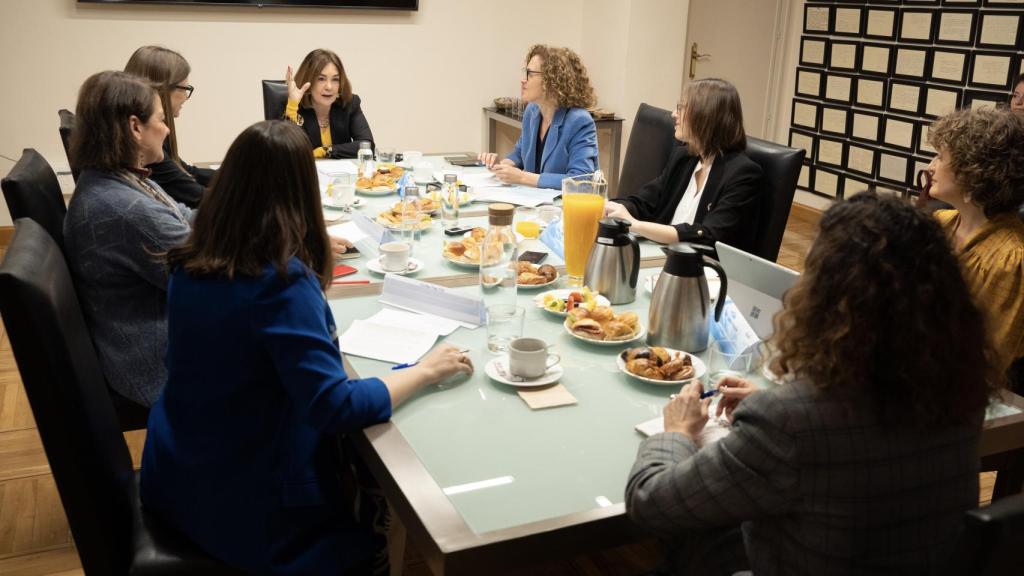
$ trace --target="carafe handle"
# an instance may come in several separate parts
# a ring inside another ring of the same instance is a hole
[[[633,264],[629,279],[629,285],[632,289],[636,289],[637,285],[641,259],[639,243],[635,235],[629,233],[624,234],[632,246],[633,256]]]
[[[704,256],[703,262],[703,266],[712,268],[719,274],[720,282],[719,291],[715,308],[715,322],[719,321],[721,313],[724,307],[727,290],[727,278],[724,270],[718,261]]]

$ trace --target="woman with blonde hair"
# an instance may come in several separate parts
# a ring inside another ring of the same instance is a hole
[[[521,98],[528,103],[522,121],[522,132],[513,152],[499,162],[495,153],[480,153],[479,158],[502,182],[542,188],[560,189],[563,178],[594,172],[598,167],[598,150],[595,124],[587,109],[596,104],[596,98],[585,67],[577,54],[570,49],[537,44],[530,48],[521,80]]]
[[[179,153],[175,120],[179,115],[183,105],[192,95],[194,88],[189,82],[190,66],[183,56],[177,52],[160,46],[142,46],[133,53],[123,71],[146,79],[153,83],[159,95],[166,114],[166,124],[169,129],[169,134],[163,145],[164,154],[162,159],[146,166],[151,172],[151,179],[156,182],[174,199],[193,208],[197,206],[215,171],[190,165],[181,159]]]
[[[361,101],[358,95],[352,93],[352,85],[337,54],[325,49],[316,49],[307,54],[294,74],[290,66],[287,70],[288,101],[285,111],[285,117],[301,127],[309,138],[315,158],[356,158],[360,142],[370,142],[373,146],[373,136],[366,118],[361,109]]]
[[[632,221],[631,231],[659,243],[698,242],[713,246],[717,240],[745,250],[752,249],[762,174],[761,168],[745,155],[746,141],[739,93],[731,83],[718,79],[700,79],[687,84],[672,116],[675,121],[675,138],[683,144],[674,149],[661,175],[631,195],[606,204],[606,215]]]

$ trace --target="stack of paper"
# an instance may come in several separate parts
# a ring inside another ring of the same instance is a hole
[[[347,354],[396,363],[414,363],[434,346],[438,334],[384,324],[378,324],[368,320],[354,320],[339,339],[340,350]]]

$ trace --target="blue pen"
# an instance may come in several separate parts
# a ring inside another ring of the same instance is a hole
[[[699,398],[703,400],[704,399],[709,398],[715,395],[720,391],[716,388],[702,393],[700,394]],[[673,400],[677,397],[677,394],[672,394],[668,399]]]
[[[411,363],[404,363],[393,366],[390,370],[396,370],[408,368],[412,367],[418,364],[418,361]],[[462,354],[466,354],[470,351],[467,349],[463,349],[458,351]]]

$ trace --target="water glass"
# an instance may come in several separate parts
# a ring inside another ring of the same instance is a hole
[[[561,217],[561,209],[556,206],[540,206],[538,214],[538,221],[543,229],[547,227],[547,226]]]
[[[748,378],[753,367],[753,351],[741,349],[736,341],[729,340],[716,340],[710,343],[706,357],[707,370],[703,381],[705,392],[716,388],[721,379],[727,377]]]
[[[417,229],[421,220],[421,214],[417,203],[420,197],[419,191],[419,187],[414,185],[408,185],[404,187],[401,205],[401,234],[402,240],[408,244],[410,249],[410,254],[414,250],[414,246],[416,242]]]
[[[349,174],[336,174],[331,177],[325,194],[326,198],[328,204],[350,210],[355,201],[355,182],[353,176]]]
[[[488,350],[492,352],[506,352],[510,342],[522,336],[525,316],[525,308],[508,304],[494,304],[486,308],[487,342]]]
[[[394,164],[396,156],[396,150],[392,147],[386,147],[378,146],[377,151],[377,162],[383,164]]]

